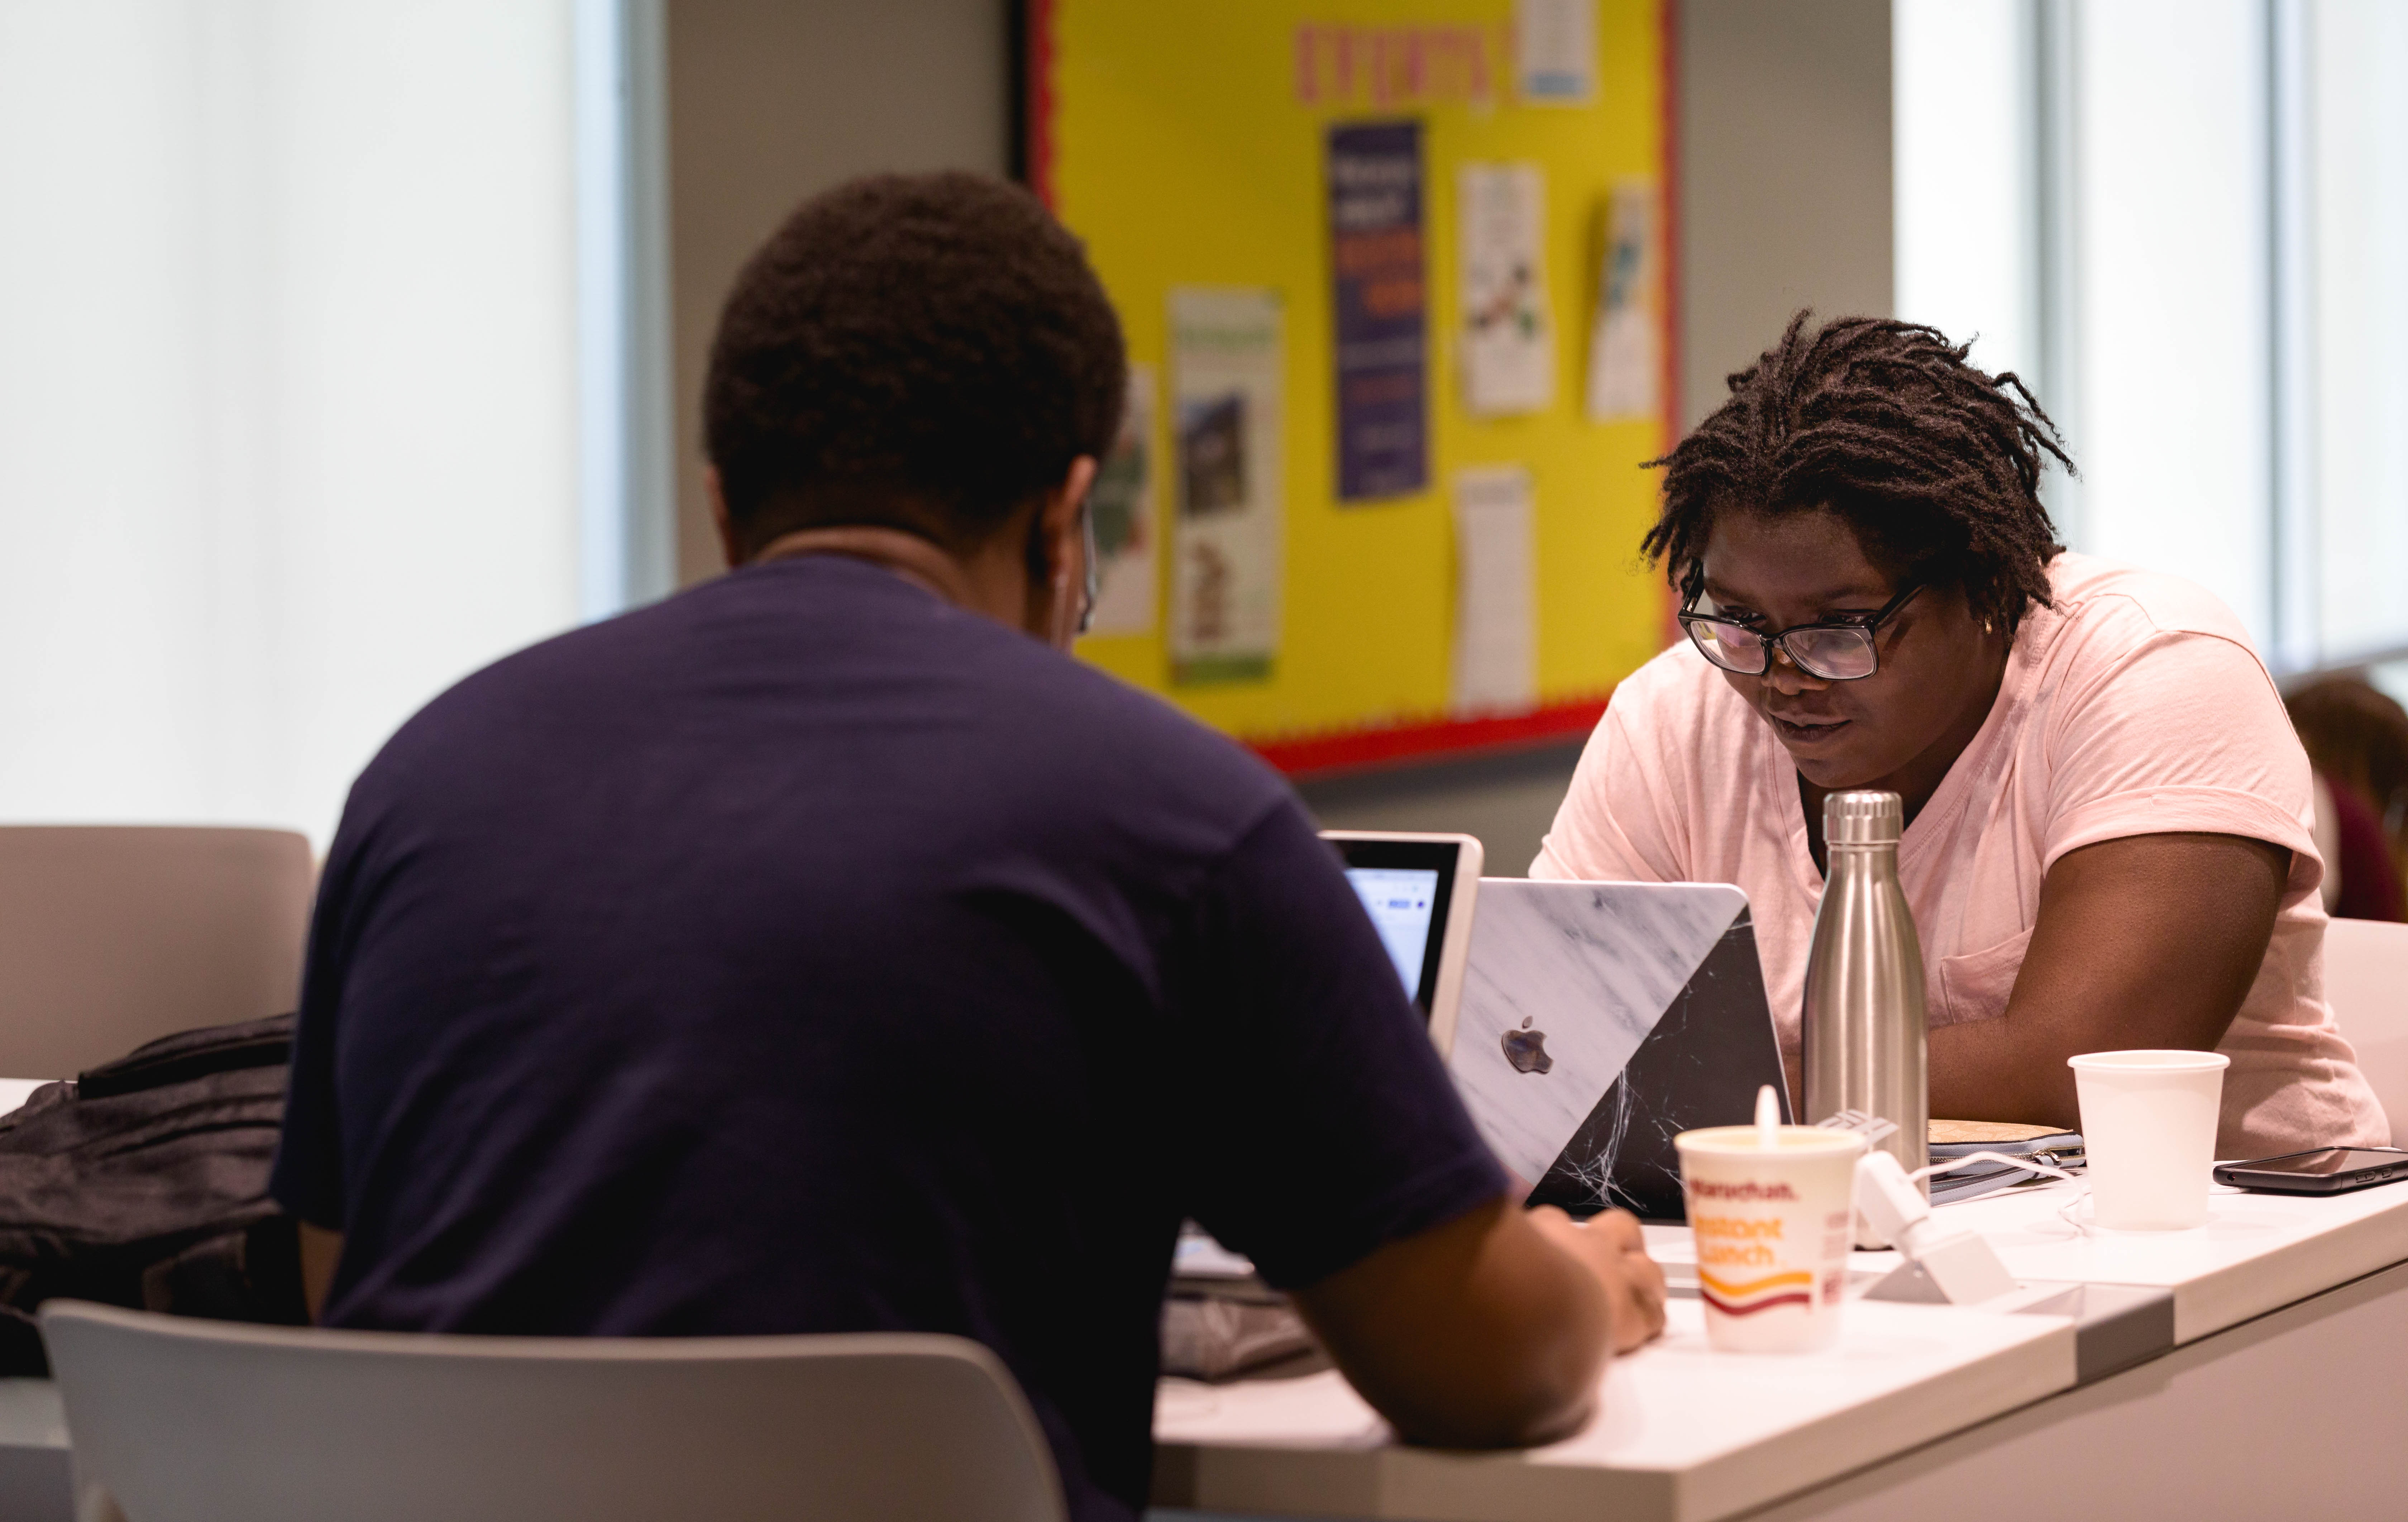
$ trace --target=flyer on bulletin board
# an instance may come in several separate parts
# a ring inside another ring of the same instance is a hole
[[[1155,472],[1153,460],[1154,375],[1152,365],[1131,364],[1122,423],[1113,448],[1100,466],[1087,502],[1097,568],[1098,592],[1087,632],[1103,636],[1152,633],[1156,625]]]
[[[1587,106],[1597,98],[1597,0],[1516,0],[1514,20],[1517,96],[1526,105]]]
[[[1661,333],[1658,227],[1660,209],[1654,182],[1627,179],[1615,185],[1609,201],[1595,325],[1591,339],[1585,404],[1586,416],[1596,422],[1653,418],[1660,408]]]
[[[1267,680],[1279,644],[1284,527],[1282,499],[1284,348],[1282,302],[1276,290],[1175,287],[1169,294],[1178,514],[1174,539],[1169,652],[1174,681],[1182,683]]]
[[[1547,302],[1544,259],[1544,179],[1537,165],[1467,165],[1460,170],[1458,201],[1461,250],[1463,335],[1461,350],[1466,410],[1478,417],[1540,412],[1555,402],[1555,349]]]
[[[1532,479],[1526,467],[1511,464],[1465,468],[1455,476],[1455,502],[1458,573],[1450,693],[1450,711],[1463,715],[1517,711],[1536,701],[1535,525]]]
[[[1425,489],[1430,477],[1426,408],[1427,309],[1423,236],[1423,157],[1421,123],[1408,121],[1332,126],[1326,136],[1336,366],[1339,498],[1340,504],[1406,495]]]

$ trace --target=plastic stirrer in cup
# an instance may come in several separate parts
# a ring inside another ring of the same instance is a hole
[[[1674,1139],[1680,1156],[1689,1224],[1696,1245],[1708,1342],[1716,1351],[1801,1352],[1828,1346],[1838,1336],[1848,1257],[1855,1170],[1866,1143],[1858,1133],[1778,1124],[1779,1098],[1769,1086],[1760,1094],[1756,1123],[1683,1132]]]

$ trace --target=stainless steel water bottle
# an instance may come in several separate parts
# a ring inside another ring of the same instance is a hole
[[[1892,1122],[1898,1130],[1875,1145],[1893,1154],[1910,1173],[1927,1165],[1928,1110],[1925,982],[1917,932],[1898,878],[1898,850],[1902,826],[1902,800],[1895,792],[1862,790],[1834,793],[1825,799],[1826,885],[1816,915],[1805,980],[1801,1027],[1805,1118],[1812,1125],[1847,1109]]]

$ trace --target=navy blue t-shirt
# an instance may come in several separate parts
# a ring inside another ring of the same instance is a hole
[[[460,683],[407,723],[357,781],[326,865],[312,930],[276,1198],[301,1218],[347,1234],[325,1319],[337,1326],[531,1334],[685,1335],[923,1328],[978,1338],[1012,1368],[1051,1438],[1074,1516],[1125,1519],[1146,1501],[1159,1308],[1179,1222],[1192,1215],[1280,1285],[1302,1285],[1500,1194],[1505,1183],[1462,1109],[1360,904],[1286,787],[1260,763],[1154,699],[868,563],[822,555],[759,566],[512,656]]]

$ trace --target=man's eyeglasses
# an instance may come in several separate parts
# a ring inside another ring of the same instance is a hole
[[[1873,675],[1879,668],[1874,633],[1923,588],[1920,583],[1908,586],[1868,620],[1825,622],[1797,625],[1771,634],[1712,614],[1693,610],[1699,593],[1676,615],[1699,652],[1717,667],[1740,674],[1763,674],[1776,647],[1801,671],[1823,681],[1854,681]]]
[[[1101,577],[1095,525],[1095,515],[1091,501],[1082,504],[1084,570],[1082,608],[1076,632],[1080,636],[1087,635],[1093,623],[1101,591]]]

